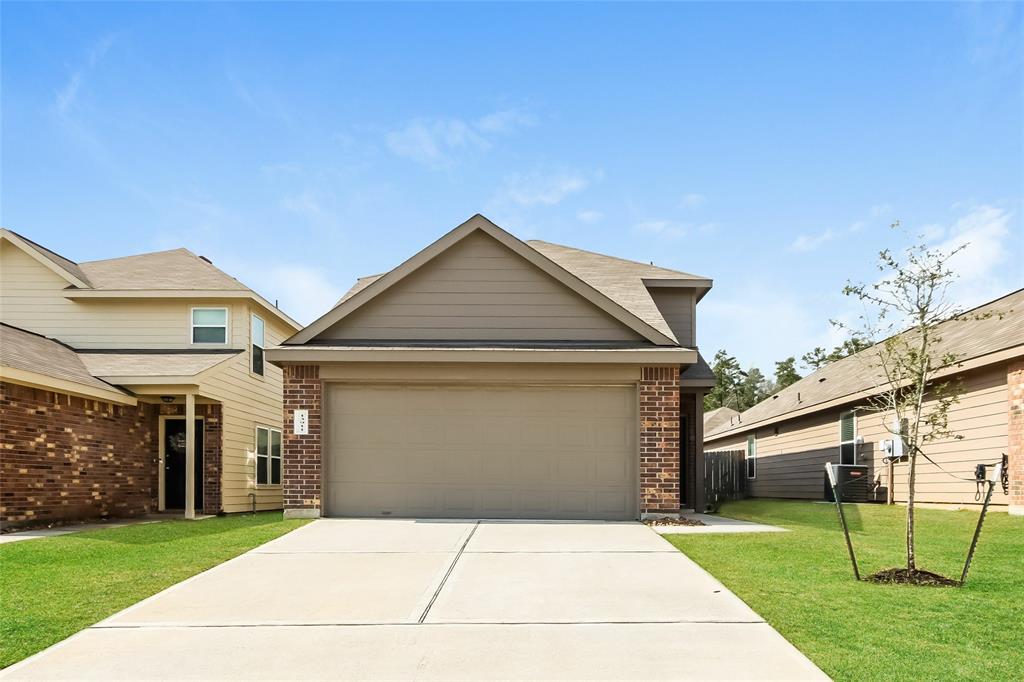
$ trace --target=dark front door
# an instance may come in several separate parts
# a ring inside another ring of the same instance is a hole
[[[184,509],[185,505],[186,475],[186,419],[166,419],[164,436],[165,494],[165,509]],[[197,419],[195,423],[195,480],[194,501],[196,510],[202,510],[203,498],[203,421]]]

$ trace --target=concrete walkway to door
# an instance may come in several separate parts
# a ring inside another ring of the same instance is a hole
[[[160,593],[3,672],[1,679],[258,679],[407,679],[430,680],[533,679],[827,679],[815,666],[734,595],[650,529],[639,523],[321,519]]]

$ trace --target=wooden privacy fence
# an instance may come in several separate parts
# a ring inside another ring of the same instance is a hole
[[[747,481],[745,465],[745,453],[742,449],[731,451],[712,451],[704,453],[704,478],[706,511],[717,511],[722,501],[729,500],[741,499],[747,496]]]

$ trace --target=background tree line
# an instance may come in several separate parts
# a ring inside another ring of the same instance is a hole
[[[716,353],[711,367],[716,377],[715,387],[704,397],[704,407],[706,411],[722,407],[728,407],[742,412],[799,380],[803,377],[797,370],[796,357],[792,356],[775,363],[774,377],[770,378],[755,366],[743,371],[738,360],[722,348]],[[801,356],[802,369],[812,372],[832,362],[844,358],[868,347],[870,343],[857,336],[854,336],[829,351],[819,346]]]

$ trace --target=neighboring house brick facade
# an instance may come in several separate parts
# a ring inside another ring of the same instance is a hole
[[[154,413],[154,448],[159,461],[157,483],[126,496],[123,485],[104,490],[105,482],[94,482],[98,499],[131,498],[131,504],[75,506],[84,513],[101,515],[182,509],[188,514],[235,512],[282,508],[282,485],[268,474],[260,481],[259,465],[280,454],[282,433],[282,369],[261,360],[265,348],[279,343],[302,328],[273,305],[202,257],[181,249],[78,264],[9,230],[0,228],[0,379],[7,384],[40,389],[62,396],[59,401],[98,400],[107,403],[114,412],[130,408]],[[164,451],[189,445],[182,431],[188,410],[201,419],[202,471],[192,471]],[[6,453],[0,450],[0,463],[8,473],[0,485],[5,493],[36,485],[18,478],[25,467],[6,467]],[[33,516],[39,521],[69,518],[69,503],[48,509],[36,504]],[[103,443],[129,457],[122,434],[103,434]],[[63,426],[55,418],[41,438],[60,443]],[[191,477],[196,494],[193,510],[183,496]],[[17,438],[0,422],[0,437],[9,442]],[[133,457],[152,457],[135,446]]]
[[[135,406],[117,405],[0,381],[0,481],[0,513],[5,524],[12,524],[100,517],[131,516],[155,511],[158,473],[157,406],[142,403]]]

